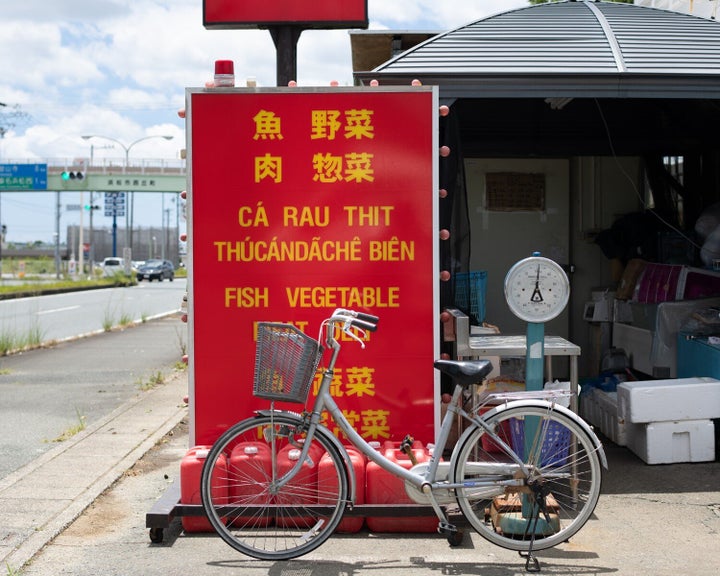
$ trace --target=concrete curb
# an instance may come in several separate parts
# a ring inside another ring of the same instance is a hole
[[[178,373],[165,384],[149,391],[139,393],[137,397],[121,406],[74,437],[0,480],[0,509],[4,510],[4,528],[0,530],[0,564],[18,570],[74,520],[187,415],[187,406],[182,403],[182,398],[187,392],[187,373]]]

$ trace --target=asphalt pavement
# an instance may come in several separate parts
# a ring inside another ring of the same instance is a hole
[[[238,554],[213,534],[186,534],[176,518],[160,544],[151,543],[145,523],[147,513],[179,478],[180,462],[188,446],[188,412],[181,400],[188,388],[184,371],[151,390],[143,390],[83,431],[0,480],[0,563],[12,575],[34,576],[149,575],[222,575],[323,576],[464,574],[490,576],[524,575],[524,561],[515,553],[492,546],[474,534],[467,534],[463,546],[451,549],[442,537],[431,535],[357,533],[333,537],[319,549],[302,558],[286,562],[257,561]],[[607,443],[610,470],[605,474],[602,495],[593,519],[570,542],[538,554],[544,574],[610,574],[639,576],[716,575],[720,562],[720,462],[648,466],[624,448]]]

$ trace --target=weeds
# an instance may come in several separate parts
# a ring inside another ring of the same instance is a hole
[[[187,350],[187,344],[183,335],[184,330],[176,327],[176,333],[178,345],[180,349],[181,355],[185,355]]]
[[[119,326],[124,327],[131,325],[134,323],[132,316],[126,313],[121,313],[119,321]]]
[[[43,341],[43,332],[38,323],[28,329],[26,333],[22,334],[6,331],[0,332],[0,355],[5,356],[15,351],[27,349],[40,346]]]
[[[52,441],[57,443],[66,441],[85,429],[86,427],[85,416],[81,414],[77,408],[75,409],[78,423],[64,431],[60,436],[57,437]]]
[[[143,382],[142,380],[138,381],[137,385],[140,390],[145,391],[150,390],[156,387],[165,383],[167,378],[159,371],[152,375],[148,378],[147,382]]]

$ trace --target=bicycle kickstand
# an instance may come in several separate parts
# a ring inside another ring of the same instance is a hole
[[[533,550],[537,525],[539,518],[539,509],[538,512],[533,514],[533,519],[531,523],[530,544],[526,555],[522,551],[518,552],[520,556],[526,559],[525,568],[526,572],[535,573],[541,571],[539,561],[535,555]]]
[[[534,555],[531,547],[527,554],[522,553],[524,552],[519,552],[520,556],[526,559],[525,569],[527,573],[528,572],[533,573],[540,572],[541,570],[539,562],[536,556]]]

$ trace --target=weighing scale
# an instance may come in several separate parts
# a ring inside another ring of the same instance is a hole
[[[526,345],[526,390],[541,391],[544,386],[544,325],[562,312],[568,303],[570,291],[569,281],[567,275],[559,264],[534,252],[532,256],[521,260],[512,266],[505,277],[504,288],[506,301],[511,311],[519,318],[527,322]],[[496,511],[495,520],[504,533],[541,536],[557,531],[556,517],[549,522],[542,515],[537,513],[536,503],[524,493],[516,505],[501,511],[502,504],[494,503],[493,507]],[[538,417],[526,418],[524,423],[525,443],[525,455],[530,452],[539,423]],[[531,567],[529,556],[527,567]],[[537,561],[533,559],[537,568]]]

